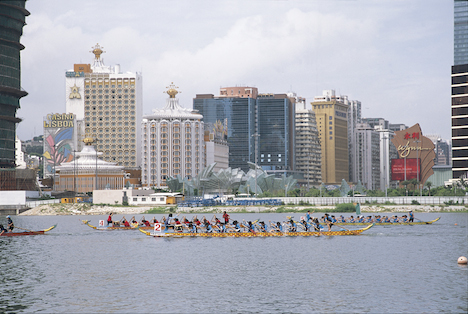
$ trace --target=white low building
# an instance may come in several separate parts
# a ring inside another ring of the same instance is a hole
[[[128,205],[139,206],[147,206],[160,205],[173,204],[182,199],[182,195],[179,193],[160,192],[156,193],[151,189],[123,189],[119,190],[93,190],[93,204],[99,204],[122,205],[126,201]]]

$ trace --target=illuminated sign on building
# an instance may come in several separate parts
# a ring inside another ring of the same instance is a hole
[[[420,159],[406,158],[396,159],[391,160],[391,164],[392,178],[393,181],[403,181],[407,180],[416,179],[420,177],[420,169],[421,171]]]
[[[423,136],[419,124],[415,124],[415,125],[405,130],[395,132],[395,137],[391,140],[397,149],[399,158],[392,160],[392,180],[404,181],[406,172],[406,181],[415,178],[422,184],[433,174],[432,168],[434,164],[435,153],[434,150],[435,147],[432,141],[428,137]],[[405,159],[406,161],[406,168],[405,165]]]
[[[44,125],[44,128],[72,128],[74,127],[74,123],[75,115],[72,113],[68,114],[49,114],[46,116],[46,120],[43,121]]]

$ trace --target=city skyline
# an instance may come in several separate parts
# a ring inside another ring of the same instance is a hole
[[[114,1],[112,8],[104,3],[88,1],[66,2],[55,0],[45,0],[40,2],[28,1],[25,6],[30,12],[21,42],[27,47],[21,52],[22,64],[22,88],[30,94],[22,99],[18,117],[23,118],[16,131],[21,141],[42,134],[42,119],[38,118],[36,107],[41,109],[41,114],[65,112],[63,74],[77,62],[93,63],[92,46],[99,42],[105,52],[102,57],[107,66],[121,65],[121,71],[143,72],[143,114],[150,114],[152,109],[162,108],[165,103],[164,88],[171,81],[181,87],[182,94],[178,95],[182,106],[190,107],[196,94],[209,93],[223,86],[255,86],[262,92],[285,93],[291,91],[306,99],[309,109],[314,96],[320,95],[323,89],[335,89],[337,93],[362,101],[362,117],[381,117],[393,123],[415,124],[420,123],[426,134],[438,134],[445,139],[450,139],[450,90],[449,69],[453,62],[453,3],[436,1],[411,1],[403,7],[399,1],[280,1],[218,2],[214,1],[136,2],[130,5],[125,1]]]

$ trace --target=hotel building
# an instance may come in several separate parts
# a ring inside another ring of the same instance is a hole
[[[73,70],[66,71],[66,112],[75,114],[77,122],[75,127],[76,133],[75,141],[76,145],[75,150],[80,150],[81,141],[85,137],[92,137],[97,140],[96,149],[103,152],[103,160],[110,162],[114,162],[127,168],[135,168],[141,165],[140,147],[141,130],[139,125],[142,118],[142,77],[140,73],[127,72],[123,73],[120,70],[120,65],[110,66],[105,66],[101,56],[104,52],[98,43],[93,49],[94,59],[93,64],[75,64]]]
[[[153,114],[144,116],[141,123],[142,139],[141,143],[142,155],[141,161],[142,173],[142,185],[160,188],[166,187],[166,179],[168,176],[175,177],[179,175],[183,178],[186,177],[190,179],[198,174],[205,167],[204,134],[204,124],[202,121],[203,116],[191,109],[182,108],[179,104],[179,100],[176,96],[178,92],[175,86],[172,85],[168,87],[167,93],[169,96],[166,101],[166,106],[162,109],[154,109]]]
[[[334,90],[325,90],[322,96],[316,96],[311,104],[316,116],[317,124],[321,146],[321,167],[322,181],[326,184],[340,185],[343,179],[349,182],[349,160],[348,137],[348,106],[342,100],[337,98]]]

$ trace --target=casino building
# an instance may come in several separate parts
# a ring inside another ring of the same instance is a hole
[[[101,56],[105,52],[100,45],[96,44],[92,51],[94,55],[93,64],[75,64],[73,70],[66,71],[66,113],[73,113],[76,117],[77,142],[79,143],[87,136],[97,139],[96,149],[103,152],[103,159],[110,162],[114,162],[127,168],[135,168],[140,166],[140,147],[141,130],[139,126],[142,116],[142,77],[140,73],[126,72],[120,72],[120,65],[106,66]],[[77,146],[77,150],[82,148]]]
[[[141,180],[143,186],[158,187],[156,188],[166,187],[166,180],[168,176],[173,177],[179,176],[190,179],[198,174],[205,167],[204,123],[202,122],[203,116],[192,109],[186,109],[179,105],[179,99],[175,97],[178,94],[177,87],[172,84],[168,88],[167,93],[170,97],[166,99],[166,106],[162,109],[154,109],[152,114],[143,116],[141,126],[142,138],[141,145],[142,155],[141,160],[142,176]]]

